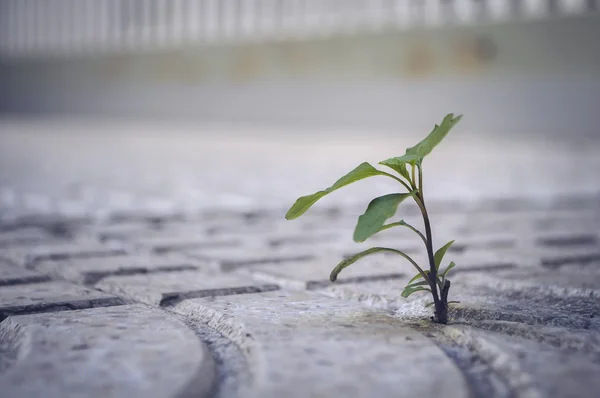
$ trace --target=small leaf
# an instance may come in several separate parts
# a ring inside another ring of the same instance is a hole
[[[423,158],[431,152],[435,146],[437,146],[454,126],[462,119],[462,115],[455,117],[452,113],[445,116],[445,117],[440,125],[436,125],[428,136],[416,145],[406,150],[406,155],[413,155],[419,158]]]
[[[414,193],[401,194],[397,193],[395,194],[389,194],[373,199],[369,204],[364,214],[358,218],[358,222],[355,229],[353,238],[355,242],[363,242],[371,236],[378,232],[383,226],[385,222],[388,218],[393,217],[397,210],[399,204],[408,197],[414,195]]]
[[[397,250],[386,248],[378,247],[374,247],[361,252],[354,255],[341,261],[331,272],[330,277],[331,282],[335,282],[339,273],[345,268],[357,261],[361,258],[374,253],[385,251],[395,251]]]
[[[450,262],[450,263],[446,269],[441,273],[441,277],[444,279],[449,271],[453,268],[454,268],[456,264],[454,262]]]
[[[293,206],[288,211],[285,218],[289,220],[295,219],[303,214],[315,203],[324,196],[338,189],[355,182],[366,178],[378,175],[390,175],[375,168],[367,162],[364,162],[344,176],[339,179],[330,187],[322,191],[317,192],[311,195],[304,196],[297,199]]]
[[[411,182],[411,180],[410,176],[406,167],[406,161],[397,161],[398,158],[393,158],[379,162],[380,165],[383,165],[391,168],[407,180]]]
[[[424,272],[412,258],[401,251],[396,249],[381,247],[373,247],[341,261],[331,272],[330,277],[331,282],[335,282],[337,276],[342,270],[355,262],[361,258],[366,256],[372,254],[379,252],[389,252],[397,254],[403,257],[409,261],[419,272]]]
[[[414,276],[411,280],[409,280],[408,284],[410,284],[415,281],[423,277],[419,272],[418,274]],[[429,277],[430,272],[429,270],[425,270],[424,273]]]
[[[406,287],[401,294],[402,297],[405,298],[409,297],[412,294],[416,292],[422,291],[426,291],[430,292],[432,291],[428,288],[420,287],[410,288]]]
[[[408,171],[405,166],[408,164],[415,164],[423,158],[415,154],[410,154],[406,153],[406,154],[399,157],[395,157],[384,160],[379,162],[379,164],[384,165],[393,169],[399,173],[404,177],[410,181],[411,180],[409,176]]]
[[[430,302],[426,304],[425,303],[425,307],[429,307],[435,304],[434,302]]]
[[[448,301],[447,304],[456,304],[460,303],[460,301]]]
[[[409,284],[406,287],[405,285],[405,289],[408,288],[412,288],[420,286],[429,286],[429,283],[427,281],[424,281],[420,282]]]
[[[390,167],[397,171],[406,178],[405,174],[402,174],[402,170],[406,170],[406,163],[413,165],[421,162],[423,158],[431,152],[435,146],[439,144],[448,133],[452,127],[458,123],[462,117],[462,114],[454,118],[454,114],[448,114],[443,120],[441,124],[435,126],[428,136],[416,145],[407,149],[404,155],[392,158],[379,162],[379,164]]]
[[[442,247],[436,251],[435,255],[434,256],[434,262],[437,270],[438,269],[439,269],[440,264],[445,254],[448,249],[454,242],[454,240],[452,240]]]

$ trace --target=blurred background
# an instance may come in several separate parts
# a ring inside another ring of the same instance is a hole
[[[426,135],[449,112],[464,114],[463,119],[425,167],[430,196],[446,200],[531,196],[544,200],[567,194],[597,194],[600,190],[600,0],[0,0],[0,202],[7,213],[34,211],[79,211],[151,208],[171,211],[206,206],[287,206],[296,197],[322,189],[364,160],[375,162],[401,153]],[[369,182],[337,200],[363,203],[363,193],[372,198],[373,191],[390,191],[387,182]]]

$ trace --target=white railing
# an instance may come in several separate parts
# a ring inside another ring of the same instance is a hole
[[[140,51],[191,44],[210,44],[270,40],[285,40],[386,28],[409,29],[418,25],[432,27],[447,24],[474,24],[533,19],[597,11],[599,0],[0,0],[0,57],[22,57],[57,56],[125,51]]]

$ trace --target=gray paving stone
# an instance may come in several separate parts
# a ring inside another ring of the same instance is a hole
[[[115,275],[144,274],[148,273],[191,270],[202,268],[208,268],[211,263],[207,260],[193,259],[184,256],[173,254],[160,255],[144,254],[130,254],[132,255],[91,258],[73,259],[50,261],[42,261],[35,265],[36,270],[60,277],[77,283],[94,284],[106,276]]]
[[[486,278],[485,281],[481,278],[474,282],[480,285],[483,283],[505,287],[513,286],[511,287],[526,289],[530,287],[547,287],[548,289],[555,288],[557,291],[561,289],[566,296],[571,291],[574,295],[577,290],[581,291],[581,295],[588,295],[594,290],[600,291],[600,260],[594,266],[584,267],[562,267],[555,270],[526,268],[524,269],[515,269],[504,272],[500,272],[492,278]],[[468,278],[465,283],[469,282]]]
[[[50,276],[29,270],[4,262],[0,259],[0,286],[13,285],[49,281]]]
[[[530,245],[520,245],[519,247],[513,248],[509,251],[512,255],[517,257],[520,265],[536,267],[544,267],[548,269],[556,269],[564,266],[575,265],[584,266],[591,263],[600,261],[600,246],[590,245],[579,246],[549,247],[545,247]],[[501,253],[501,250],[492,250],[497,253]]]
[[[101,240],[120,239],[144,237],[156,233],[158,230],[156,226],[150,223],[144,222],[126,222],[128,223],[105,224],[96,224],[87,227],[79,232],[90,236],[98,237]]]
[[[307,260],[316,257],[312,252],[302,247],[279,249],[262,246],[255,244],[248,246],[242,246],[234,248],[208,248],[192,250],[186,250],[185,254],[193,258],[213,261],[217,270],[225,272],[231,271],[241,267],[251,266],[259,264],[278,263],[290,262]]]
[[[6,286],[0,287],[0,314],[4,317],[13,314],[61,310],[68,309],[78,309],[103,306],[118,305],[124,303],[121,299],[110,294],[91,289],[66,282],[60,281]]]
[[[139,239],[134,241],[133,244],[137,247],[143,250],[149,250],[155,253],[163,253],[175,251],[180,251],[198,248],[234,248],[242,244],[242,241],[237,239],[222,239],[206,237],[161,237],[151,237]]]
[[[44,241],[51,240],[52,236],[44,229],[35,227],[29,227],[27,228],[20,228],[20,229],[4,231],[0,230],[0,248],[11,246],[36,244]]]
[[[264,291],[275,290],[279,287],[273,284],[256,282],[248,276],[231,274],[221,274],[213,272],[199,271],[186,271],[157,274],[107,277],[94,286],[103,291],[154,306],[164,305],[189,298],[249,293]]]
[[[597,354],[578,350],[574,353],[559,349],[552,345],[545,344],[539,340],[539,331],[537,338],[524,340],[514,337],[512,331],[505,334],[475,330],[466,326],[459,325],[446,328],[442,331],[457,340],[463,345],[469,347],[478,355],[482,356],[503,376],[511,390],[513,396],[558,398],[563,397],[580,397],[593,396],[600,386],[600,365]],[[510,324],[506,327],[510,331]]]
[[[8,398],[45,397],[52,398],[75,397],[154,397],[158,398],[179,396],[210,397],[213,389],[215,370],[213,360],[207,348],[186,325],[162,312],[139,305],[117,306],[56,313],[15,316],[7,319],[0,325],[0,333],[17,335],[13,338],[17,359],[0,377],[2,396]]]
[[[248,271],[255,279],[277,284],[285,288],[312,290],[330,286],[329,276],[331,271],[343,258],[342,256],[329,256],[327,257],[318,257],[304,261],[287,262],[279,264],[260,265],[249,267]],[[358,283],[370,280],[403,278],[410,277],[398,264],[399,260],[384,256],[371,256],[343,271],[336,283]]]
[[[143,242],[147,239],[151,241],[163,239],[167,240],[172,239],[179,239],[186,240],[204,238],[205,240],[209,236],[206,232],[206,225],[193,222],[182,222],[175,224],[169,223],[165,225],[161,224],[143,223],[132,223],[98,226],[95,227],[89,231],[95,233],[100,238],[104,240],[121,240],[134,241],[138,240]]]
[[[330,299],[310,292],[277,291],[265,293],[185,300],[171,308],[176,312],[212,327],[239,345],[246,353],[254,378],[241,395],[245,397],[328,397],[332,396],[359,397],[375,396],[380,397],[469,397],[470,391],[460,371],[446,355],[430,340],[407,326],[400,320],[379,311],[359,308],[348,302]],[[424,374],[428,375],[428,382],[417,382]]]
[[[298,233],[290,234],[267,234],[264,238],[266,244],[271,247],[284,248],[289,246],[316,245],[326,245],[330,244],[334,245],[342,240],[342,233],[334,232],[325,233],[321,232],[310,234],[302,234]]]
[[[97,243],[87,242],[71,242],[67,243],[42,245],[37,245],[33,247],[12,247],[5,249],[0,249],[0,259],[4,259],[16,265],[25,266],[31,266],[40,261],[49,260],[56,260],[74,258],[79,258],[98,257],[116,255],[122,255],[128,252],[127,248],[122,245],[105,245]]]

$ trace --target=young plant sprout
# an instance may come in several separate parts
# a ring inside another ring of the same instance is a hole
[[[405,227],[415,232],[424,243],[428,254],[429,269],[424,270],[411,257],[399,250],[385,247],[373,247],[343,260],[334,268],[330,275],[330,280],[334,283],[341,271],[363,257],[380,252],[389,252],[402,256],[412,264],[418,272],[408,283],[401,295],[405,298],[416,292],[426,291],[431,293],[433,300],[435,311],[432,320],[438,323],[446,324],[448,320],[448,301],[448,294],[451,283],[446,277],[449,271],[456,265],[451,261],[444,270],[439,269],[447,249],[455,242],[449,242],[434,252],[430,221],[424,199],[422,170],[423,160],[460,120],[463,115],[455,116],[449,113],[443,120],[440,125],[436,125],[429,135],[417,145],[407,149],[404,155],[379,162],[380,165],[391,168],[397,175],[391,174],[377,169],[366,161],[338,180],[329,188],[298,199],[286,214],[286,219],[291,220],[299,217],[321,198],[338,189],[360,180],[374,176],[385,176],[396,180],[407,192],[393,193],[375,198],[369,204],[364,214],[359,217],[353,236],[354,242],[363,242],[376,233],[395,227]],[[420,210],[424,221],[425,234],[421,233],[417,228],[403,221],[385,224],[386,220],[394,216],[400,203],[408,198],[414,199]]]

